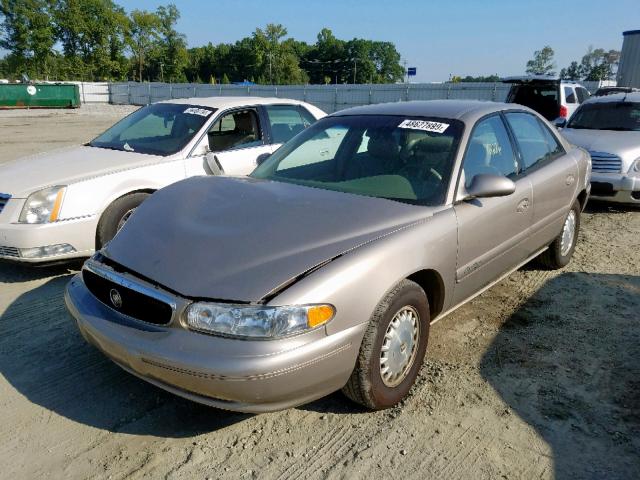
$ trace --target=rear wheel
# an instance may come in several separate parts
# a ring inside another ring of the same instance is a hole
[[[548,269],[557,269],[562,268],[568,264],[575,250],[579,231],[580,223],[581,205],[576,199],[565,219],[562,231],[558,237],[556,237],[547,250],[540,255],[539,259],[541,264]]]
[[[136,209],[151,194],[145,193],[134,193],[120,198],[114,201],[105,211],[102,216],[98,225],[96,240],[96,245],[98,249],[102,247],[115,236],[117,232],[121,229]]]
[[[415,381],[423,361],[427,345],[430,319],[428,301],[425,292],[414,282],[404,279],[379,303],[372,316],[363,340],[355,367],[348,382],[343,389],[343,393],[352,400],[370,409],[382,409],[392,407],[406,397]]]

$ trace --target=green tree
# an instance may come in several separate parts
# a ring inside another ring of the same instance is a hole
[[[180,17],[180,14],[175,4],[171,4],[166,7],[162,6],[158,8],[156,13],[160,20],[160,26],[159,30],[160,36],[156,59],[156,68],[160,66],[161,79],[168,78],[172,81],[182,81],[186,80],[185,71],[189,61],[186,44],[186,36],[176,31],[175,26]]]
[[[300,67],[297,51],[301,45],[283,40],[287,35],[287,29],[280,24],[268,24],[264,29],[258,28],[254,31],[251,41],[254,50],[257,54],[255,68],[250,71],[243,72],[242,79],[258,76],[269,79],[269,83],[286,84],[294,84],[303,83],[307,80],[307,76]]]
[[[130,23],[126,42],[131,51],[138,70],[138,78],[141,83],[143,80],[143,71],[148,58],[161,36],[160,32],[161,28],[161,18],[155,13],[144,10],[133,10],[130,15]]]
[[[579,80],[582,75],[580,66],[577,61],[572,61],[569,67],[561,69],[560,74],[559,74],[561,78],[571,80]]]
[[[78,65],[82,71],[76,71],[74,77],[112,80],[123,78],[126,74],[126,59],[124,55],[125,46],[124,42],[128,27],[128,21],[124,9],[116,4],[111,0],[56,0],[52,16],[56,26],[56,35],[62,46],[65,57]]]
[[[553,75],[555,66],[554,57],[554,51],[549,45],[540,50],[534,52],[534,58],[526,63],[526,73],[530,74],[549,75]]]
[[[617,66],[620,56],[620,52],[615,50],[606,51],[601,48],[594,49],[590,46],[587,52],[582,58],[580,66],[582,75],[585,80],[594,81],[605,80],[614,78]]]
[[[53,48],[55,41],[54,27],[51,21],[50,3],[46,0],[0,0],[0,15],[2,19],[0,41],[0,48],[8,50],[10,54],[7,60],[13,71],[26,70],[33,76],[41,74],[48,77],[48,60],[54,55]]]

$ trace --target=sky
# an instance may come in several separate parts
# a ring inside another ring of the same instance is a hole
[[[281,23],[287,28],[289,36],[314,44],[318,32],[324,27],[331,29],[336,37],[347,40],[354,37],[393,42],[407,64],[417,68],[416,82],[445,81],[452,75],[523,75],[526,62],[533,57],[533,52],[549,44],[554,49],[558,71],[574,60],[579,61],[589,47],[621,50],[622,31],[640,29],[640,0],[583,0],[571,2],[563,0],[458,0],[452,1],[408,0],[402,1],[376,0],[174,0],[182,15],[177,29],[186,35],[190,47],[209,43],[233,42],[270,23]],[[128,0],[120,3],[128,9],[154,9],[163,2],[156,0]]]
[[[415,0],[253,0],[114,0],[128,10],[139,9],[155,10],[158,6],[173,1],[182,14],[176,29],[187,35],[188,46],[199,46],[208,43],[231,43],[270,23],[280,23],[287,28],[289,36],[314,44],[318,33],[324,27],[331,29],[336,37],[343,39],[361,38],[393,42],[408,66],[417,67],[417,75],[411,81],[422,82],[445,81],[452,75],[523,75],[527,60],[531,59],[534,52],[549,44],[556,52],[557,72],[574,60],[580,60],[589,47],[620,50],[622,46],[622,31],[640,29],[640,0],[583,0],[570,2],[565,0],[451,0],[447,1]]]

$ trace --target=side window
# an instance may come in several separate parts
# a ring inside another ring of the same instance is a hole
[[[303,130],[312,123],[303,117],[302,110],[295,105],[265,105],[271,128],[272,136],[272,143],[278,144],[286,142],[298,133]]]
[[[210,129],[208,135],[209,147],[214,152],[262,145],[262,138],[259,126],[258,116],[256,111],[252,109],[231,112],[218,119]]]
[[[510,126],[511,126],[521,152],[525,170],[532,168],[535,165],[551,157],[560,146],[556,141],[550,145],[548,138],[543,129],[543,126],[536,117],[527,113],[513,112],[505,115]]]
[[[549,154],[552,158],[565,153],[564,149],[558,140],[544,123],[538,119],[539,124],[545,138],[549,147]]]
[[[574,91],[572,87],[566,86],[564,88],[565,99],[566,103],[570,103],[572,104],[577,103],[576,100],[576,96]]]
[[[500,116],[495,115],[477,123],[469,141],[469,145],[464,160],[465,186],[469,187],[474,176],[480,174],[494,174],[508,176],[518,174],[518,164],[505,126]]]
[[[581,87],[577,87],[576,90],[577,95],[579,104],[580,103],[582,103],[590,97],[589,93],[585,88]]]

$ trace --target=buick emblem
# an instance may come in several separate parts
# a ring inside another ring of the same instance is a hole
[[[120,309],[122,306],[122,302],[123,304],[122,298],[119,292],[115,289],[111,289],[109,293],[110,299],[112,304],[116,309]]]

